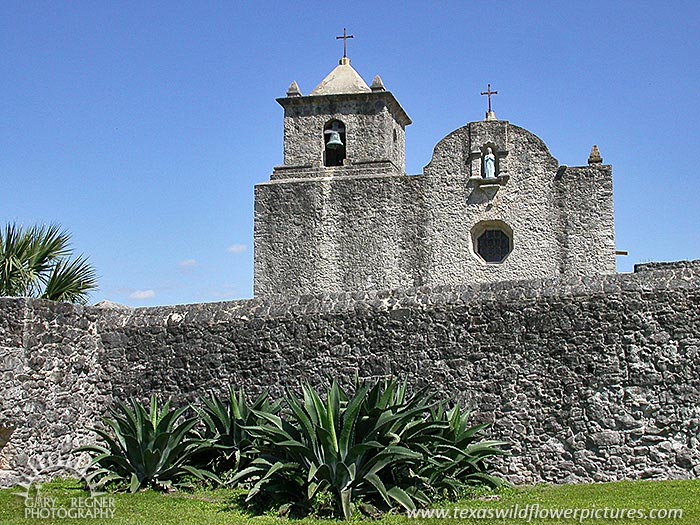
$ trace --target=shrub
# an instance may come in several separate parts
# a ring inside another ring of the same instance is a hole
[[[283,512],[333,514],[349,518],[356,507],[368,514],[397,507],[411,510],[439,499],[459,497],[469,485],[499,485],[502,481],[488,473],[490,458],[504,454],[505,441],[483,441],[486,425],[470,426],[468,413],[444,400],[440,402],[424,389],[408,396],[405,383],[389,380],[370,385],[356,382],[354,394],[349,396],[335,380],[324,397],[307,384],[301,386],[301,397],[288,390],[283,397],[285,411],[265,393],[249,405],[243,391],[230,390],[224,398],[212,396],[196,409],[197,417],[184,418],[185,409],[172,410],[167,402],[160,411],[155,398],[151,398],[150,409],[133,400],[126,404],[118,404],[105,423],[108,430],[94,430],[107,444],[82,447],[93,454],[92,462],[95,468],[88,481],[97,480],[98,486],[114,481],[128,486],[132,492],[147,487],[166,489],[185,484],[188,478],[221,482],[217,474],[250,487],[246,500],[259,508],[281,503]]]
[[[487,424],[471,426],[469,422],[469,413],[464,411],[456,404],[448,409],[444,403],[440,403],[431,410],[425,421],[430,424],[427,431],[413,436],[409,448],[422,452],[422,460],[404,472],[404,483],[421,487],[434,498],[459,498],[468,486],[485,485],[492,488],[505,484],[503,480],[488,473],[490,466],[488,461],[494,457],[507,454],[503,448],[509,443],[502,441],[484,441],[484,432],[488,428]]]
[[[248,429],[263,422],[261,414],[278,414],[280,407],[280,402],[271,402],[267,391],[256,398],[252,404],[248,404],[243,388],[237,391],[230,387],[228,395],[222,398],[213,394],[202,402],[202,406],[194,408],[203,423],[203,429],[196,434],[211,445],[195,454],[193,461],[199,466],[209,469],[218,474],[235,473],[250,464],[254,438]]]
[[[89,475],[89,481],[101,486],[111,482],[128,485],[131,492],[150,487],[165,490],[182,484],[187,477],[218,480],[212,472],[192,466],[190,461],[193,455],[202,451],[210,446],[207,441],[193,438],[188,435],[197,422],[198,418],[182,418],[186,408],[172,409],[167,401],[160,411],[155,396],[152,396],[148,411],[144,405],[133,399],[126,403],[118,403],[111,413],[112,417],[103,420],[108,430],[92,429],[107,444],[82,447],[77,451],[89,451],[93,457],[91,463],[95,470]]]
[[[257,457],[234,477],[234,481],[249,481],[252,485],[247,500],[265,496],[284,500],[306,513],[313,506],[316,498],[331,495],[337,513],[349,518],[353,512],[354,502],[360,501],[386,508],[399,506],[409,510],[429,503],[433,495],[469,482],[487,482],[496,479],[485,474],[486,458],[500,451],[501,442],[488,442],[486,446],[470,445],[484,427],[465,428],[466,418],[457,408],[446,412],[423,390],[411,396],[406,396],[406,385],[391,381],[385,381],[371,386],[358,384],[354,395],[350,398],[334,381],[324,402],[316,391],[308,385],[303,385],[301,398],[288,391],[284,398],[291,415],[286,419],[274,414],[259,412],[264,423],[247,429],[259,440]],[[450,484],[440,481],[440,475],[450,476]]]

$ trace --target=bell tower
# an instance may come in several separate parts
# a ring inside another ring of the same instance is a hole
[[[392,94],[386,90],[380,77],[376,75],[370,87],[352,66],[349,57],[343,56],[336,67],[307,96],[303,96],[296,82],[292,82],[284,98],[276,99],[284,109],[284,164],[274,169],[271,180],[317,177],[329,177],[367,173],[405,174],[405,127],[410,124],[411,120]]]
[[[276,100],[284,110],[284,162],[275,168],[269,180],[255,186],[254,279],[254,294],[259,297],[277,294],[294,295],[356,289],[389,289],[412,277],[412,260],[406,252],[415,231],[401,227],[404,216],[402,197],[412,186],[413,178],[405,174],[405,129],[411,120],[391,92],[387,91],[378,75],[369,86],[352,66],[345,51],[337,66],[307,95],[303,95],[297,83],[293,81],[284,97]],[[395,235],[407,238],[399,244],[388,241]],[[343,32],[344,45],[350,36]]]

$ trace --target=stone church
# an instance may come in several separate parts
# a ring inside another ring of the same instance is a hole
[[[419,176],[405,174],[405,129],[412,121],[392,93],[386,90],[378,75],[369,87],[344,56],[337,67],[308,95],[304,96],[293,81],[285,97],[276,99],[284,109],[284,164],[275,168],[269,180],[255,187],[255,233],[254,292],[257,297],[376,290],[412,287],[607,274],[615,272],[615,252],[612,177],[611,167],[603,164],[595,145],[585,167],[560,166],[541,139],[524,129],[496,117],[490,106],[484,121],[471,122],[447,135],[435,147],[431,161]]]

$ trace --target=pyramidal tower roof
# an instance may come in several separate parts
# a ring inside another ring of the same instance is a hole
[[[348,57],[341,58],[338,66],[330,72],[310,94],[311,96],[322,95],[349,94],[358,93],[371,92],[370,88],[362,78],[351,65]]]
[[[376,75],[370,87],[350,64],[350,59],[345,56],[339,60],[339,65],[334,68],[308,96],[302,94],[297,83],[293,81],[286,92],[286,97],[276,98],[277,102],[286,109],[291,108],[297,108],[301,106],[311,107],[321,100],[315,97],[345,98],[349,96],[358,102],[370,100],[385,103],[397,121],[405,126],[411,124],[411,120],[391,92],[387,91],[380,77]]]

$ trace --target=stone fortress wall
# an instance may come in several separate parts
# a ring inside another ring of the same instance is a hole
[[[306,380],[318,386],[332,375],[349,384],[356,373],[365,379],[393,376],[452,395],[474,409],[473,420],[492,422],[491,436],[513,442],[512,453],[498,468],[515,483],[600,481],[633,478],[683,478],[700,476],[700,262],[643,265],[631,274],[465,285],[434,286],[379,292],[358,292],[139,309],[86,307],[24,299],[0,298],[0,436],[13,432],[0,455],[0,481],[10,483],[37,462],[46,465],[68,461],[70,450],[92,439],[87,429],[103,415],[112,402],[134,395],[145,398],[154,393],[184,403],[229,385],[244,386],[252,395],[268,387],[275,393]]]

